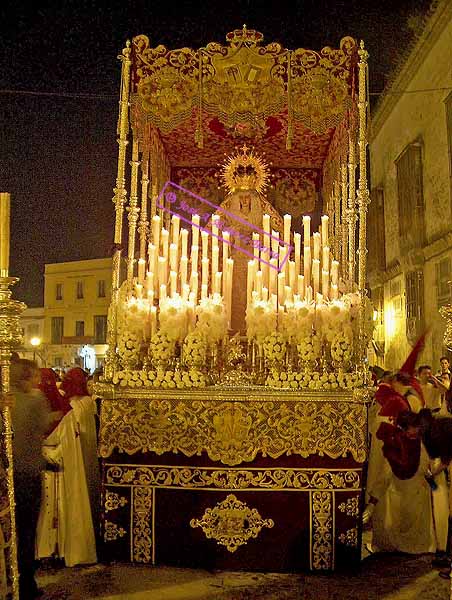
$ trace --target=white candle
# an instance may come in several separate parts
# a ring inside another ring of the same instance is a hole
[[[291,287],[289,286],[285,286],[285,305],[291,304],[293,301],[293,291]]]
[[[293,238],[294,236],[294,246],[295,268],[295,273],[297,277],[300,273],[301,257],[301,234],[297,232],[295,232]]]
[[[160,239],[161,221],[160,216],[156,215],[152,218],[152,241],[156,249],[157,254],[159,254],[160,246]]]
[[[187,256],[188,252],[188,230],[186,229],[182,229],[180,233],[181,239],[181,256]]]
[[[192,218],[192,246],[198,246],[199,244],[199,231],[200,219],[199,215],[193,215]]]
[[[302,300],[305,296],[305,289],[304,276],[302,275],[298,275],[298,294]]]
[[[284,304],[285,296],[285,274],[284,272],[280,272],[277,277],[278,281],[278,292],[277,290],[278,298],[278,302],[281,306],[282,305]]]
[[[187,283],[188,267],[188,257],[186,256],[181,256],[179,270],[180,268],[180,272],[181,290],[186,283]]]
[[[182,299],[185,301],[189,300],[190,292],[190,286],[187,284],[183,284],[185,285],[181,286],[182,290]]]
[[[201,231],[202,249],[202,258],[208,258],[208,235],[207,231]]]
[[[322,269],[322,293],[325,298],[328,298],[329,290],[329,271],[325,270]]]
[[[220,216],[216,214],[212,216],[212,248],[217,247],[218,247],[218,237],[217,237],[219,233],[218,225],[218,221],[220,221]]]
[[[272,294],[271,297],[271,301],[274,312],[277,312],[278,306],[278,299],[276,294]]]
[[[272,258],[276,258],[278,257],[279,247],[279,235],[277,231],[272,230],[271,248],[273,253],[273,254]]]
[[[173,215],[171,220],[172,224],[172,243],[178,246],[179,241],[180,219],[177,215]]]
[[[162,249],[162,253],[165,258],[168,259],[168,254],[169,238],[169,234],[168,230],[164,229],[161,230]]]
[[[198,272],[193,272],[192,270],[190,281],[190,287],[192,291],[195,300],[194,301],[195,305],[197,303],[198,295],[198,283],[199,279]]]
[[[323,302],[323,295],[321,293],[317,293],[316,296],[316,303],[318,304],[322,304]]]
[[[338,286],[338,278],[339,262],[335,260],[333,260],[331,264],[331,279],[332,285]]]
[[[328,238],[328,234],[329,218],[326,214],[321,217],[321,222],[322,242],[322,246],[324,247],[329,245]]]
[[[222,272],[216,272],[214,278],[214,293],[216,293],[221,294],[222,284]]]
[[[138,263],[138,279],[140,283],[143,283],[145,278],[146,266],[146,262],[144,258],[139,258]]]
[[[312,302],[313,294],[312,288],[311,286],[307,286],[306,289],[306,301],[307,303],[311,303]]]
[[[198,271],[198,257],[199,247],[197,246],[192,246],[191,249],[191,266],[192,272],[194,271]]]
[[[304,246],[304,276],[305,286],[309,286],[310,285],[311,273],[311,250],[310,246]]]
[[[329,247],[325,246],[324,245],[322,252],[323,256],[323,260],[322,269],[326,271],[329,271],[329,257],[330,251]]]
[[[149,265],[148,263],[149,271],[151,272],[155,272],[156,270],[156,257],[159,253],[156,253],[156,246],[153,244],[149,244],[148,247]]]
[[[259,253],[260,247],[260,238],[259,233],[253,232],[252,236],[252,240],[253,254],[255,260],[257,261],[259,260],[260,252]]]
[[[287,214],[285,214],[283,218],[284,222],[284,238],[283,238],[286,245],[287,250],[290,244],[291,220],[291,215]]]
[[[256,273],[255,280],[256,290],[259,296],[259,299],[261,299],[262,293],[262,271],[260,270],[259,269]]]
[[[296,271],[295,262],[293,261],[288,261],[289,263],[289,285],[293,291],[294,289],[295,291],[296,281]]]
[[[146,290],[149,294],[150,291],[153,291],[154,285],[154,276],[153,272],[149,271],[148,271],[146,275]]]
[[[332,284],[331,287],[331,291],[330,296],[331,294],[331,299],[334,300],[338,299],[338,287],[336,284]]]
[[[172,271],[176,271],[177,267],[177,245],[173,242],[170,246],[169,250],[170,262],[170,268]]]
[[[313,289],[314,296],[314,298],[319,291],[320,287],[320,261],[317,259],[313,259],[312,264]]]
[[[158,277],[159,285],[161,286],[162,284],[166,285],[167,281],[167,259],[164,257],[159,257],[158,260]]]
[[[137,297],[139,299],[141,299],[142,298],[143,286],[141,283],[137,283],[135,286]]]
[[[267,214],[263,214],[263,231],[264,231],[262,243],[261,256],[261,267],[263,274],[263,284],[268,287],[269,285],[269,267],[268,263],[270,259],[271,240],[270,235],[270,216]]]
[[[250,260],[249,262],[248,260],[247,277],[247,306],[250,305],[254,283],[254,276],[255,262],[254,260]]]
[[[303,220],[304,240],[304,246],[310,246],[310,236],[311,238],[310,229],[311,217],[309,216],[303,216]]]
[[[213,245],[212,250],[212,283],[214,280],[215,275],[219,270],[219,249],[218,245]]]
[[[314,232],[313,237],[313,238],[314,260],[320,260],[320,256],[321,238],[320,234],[318,232]]]
[[[263,230],[265,234],[269,235],[270,233],[270,217],[268,214],[264,214],[263,217]]]
[[[262,300],[266,302],[268,301],[268,296],[269,296],[268,292],[268,288],[264,287],[262,289]]]
[[[201,287],[201,299],[206,299],[208,295],[208,287],[206,284],[202,284]]]
[[[150,289],[152,290],[148,290],[147,293],[148,301],[151,307],[152,307],[154,300],[154,290]]]
[[[166,285],[161,283],[160,288],[159,305],[161,305],[162,301],[162,300],[166,299]]]
[[[232,311],[232,291],[233,271],[234,261],[230,257],[227,261],[227,277],[228,281],[227,288],[227,295],[226,308],[228,316],[229,322],[230,327],[230,323]]]
[[[209,273],[209,260],[206,256],[206,258],[202,258],[201,263],[202,272],[201,283],[202,287],[204,284],[207,288],[208,285]]]
[[[176,272],[172,270],[170,272],[170,290],[171,298],[175,296],[177,292],[177,272]]]
[[[224,275],[223,278],[223,295],[225,298],[226,290],[226,280],[227,262],[229,255],[229,246],[230,236],[229,232],[226,231],[222,233],[223,240],[222,247],[222,271]]]
[[[277,289],[277,272],[278,274],[277,265],[277,259],[271,259],[270,261],[269,272],[269,293],[272,295],[276,293]]]

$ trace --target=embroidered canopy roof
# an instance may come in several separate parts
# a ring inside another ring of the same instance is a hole
[[[170,50],[161,45],[151,48],[148,37],[141,35],[132,39],[132,68],[131,109],[133,130],[145,145],[152,129],[158,132],[172,167],[212,167],[237,144],[245,142],[256,145],[275,168],[322,169],[337,127],[346,125],[355,104],[355,69],[357,62],[357,44],[353,38],[343,38],[338,49],[326,47],[318,52],[301,48],[291,51],[274,42],[263,46],[263,34],[245,27],[227,34],[227,46],[212,42],[197,50],[186,48]]]

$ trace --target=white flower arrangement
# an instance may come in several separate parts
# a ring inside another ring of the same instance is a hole
[[[286,354],[286,342],[284,337],[281,333],[273,332],[273,333],[265,337],[263,341],[263,350],[265,359],[272,362],[283,362]]]
[[[196,329],[186,337],[183,346],[183,359],[185,364],[189,366],[199,366],[205,364],[206,359],[207,347],[206,341],[200,331]]]
[[[227,316],[223,299],[219,294],[216,293],[208,297],[201,299],[196,308],[197,321],[196,328],[198,332],[202,335],[209,346],[213,345],[223,339],[227,335],[228,325]]]
[[[333,339],[331,343],[331,356],[333,360],[339,363],[346,363],[350,361],[352,357],[353,349],[353,334],[351,328],[347,327],[337,333]]]
[[[180,295],[177,294],[173,297],[167,297],[161,300],[159,314],[159,331],[167,336],[171,340],[175,342],[183,340],[187,334],[189,321],[189,314],[191,306],[189,301],[183,299]]]
[[[262,344],[265,338],[276,331],[276,324],[277,318],[272,301],[254,300],[248,305],[246,313],[247,336],[249,340],[256,340],[258,344]]]
[[[125,329],[119,331],[118,337],[117,348],[121,363],[124,367],[128,364],[137,362],[139,357],[141,346],[141,337],[135,332],[131,330],[123,330]]]
[[[281,389],[287,389],[291,390],[302,389],[313,391],[319,391],[350,390],[358,387],[362,387],[364,382],[362,376],[355,373],[324,373],[322,374],[318,372],[304,373],[289,371],[280,371],[272,368],[265,382],[265,386]]]
[[[113,379],[113,383],[121,387],[136,388],[151,388],[172,389],[195,388],[206,387],[207,381],[205,375],[196,369],[191,369],[187,371],[175,371],[159,369],[151,371],[135,370],[120,371],[115,374]]]
[[[320,358],[321,352],[321,340],[319,334],[312,334],[298,340],[297,349],[300,360],[304,363],[312,362]]]
[[[164,362],[168,362],[173,356],[174,352],[174,343],[166,334],[161,331],[157,331],[151,338],[149,345],[149,355],[151,359],[154,363]]]

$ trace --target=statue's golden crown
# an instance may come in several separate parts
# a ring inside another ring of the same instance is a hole
[[[221,178],[222,184],[230,193],[240,190],[255,190],[261,194],[269,184],[270,172],[267,163],[251,149],[245,145],[235,154],[228,157],[222,166]]]

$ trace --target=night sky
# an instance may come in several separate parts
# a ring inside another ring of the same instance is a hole
[[[117,153],[116,133],[120,64],[116,58],[129,38],[142,33],[148,35],[152,45],[163,44],[170,48],[203,46],[210,41],[224,43],[226,33],[243,25],[261,31],[265,42],[278,41],[288,48],[306,47],[318,50],[327,45],[337,47],[341,38],[347,35],[364,40],[370,55],[370,91],[376,99],[404,49],[422,23],[422,15],[431,2],[426,0],[390,0],[284,1],[272,2],[269,9],[264,2],[231,0],[222,2],[144,1],[101,2],[82,0],[35,2],[27,9],[17,0],[4,0],[0,7],[0,189],[12,194],[11,251],[10,274],[22,278],[13,295],[31,306],[42,306],[44,263],[110,256],[113,233],[113,188],[115,184]]]

